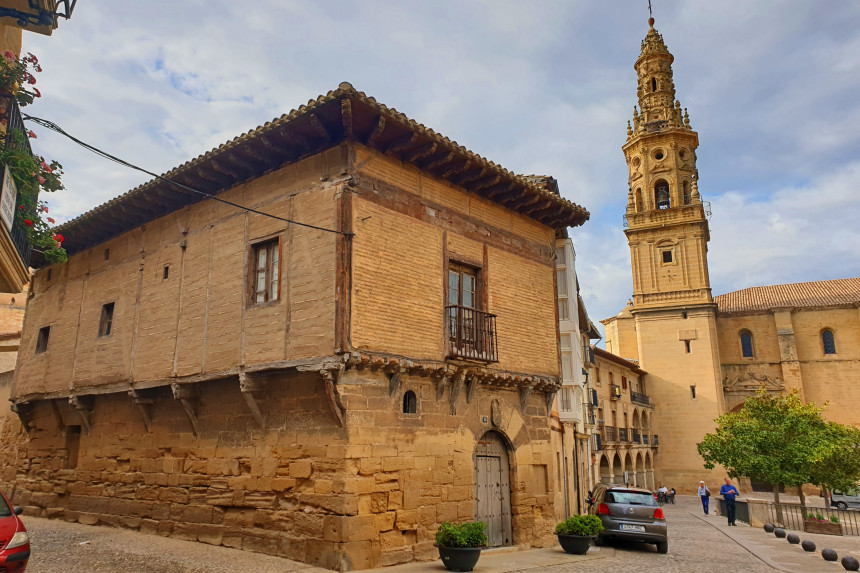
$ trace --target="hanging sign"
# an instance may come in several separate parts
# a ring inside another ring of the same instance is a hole
[[[15,183],[8,166],[4,166],[2,185],[0,185],[0,218],[10,233],[14,220],[15,212],[15,208],[17,197],[17,189]]]

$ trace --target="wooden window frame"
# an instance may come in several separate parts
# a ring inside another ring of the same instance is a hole
[[[112,331],[112,327],[115,305],[114,301],[103,305],[102,306],[98,332],[98,337],[106,337],[111,335]]]
[[[250,245],[248,256],[249,263],[247,280],[248,284],[247,295],[247,306],[257,306],[275,303],[280,300],[281,290],[281,277],[283,265],[282,248],[280,237],[278,236],[258,241]],[[267,253],[265,267],[258,265],[259,254],[264,248]],[[258,287],[261,272],[265,273],[265,287],[262,291]],[[262,292],[263,300],[258,300]],[[275,261],[273,254],[277,256]]]

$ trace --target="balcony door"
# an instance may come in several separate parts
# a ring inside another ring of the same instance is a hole
[[[469,356],[475,353],[480,346],[476,324],[476,311],[478,307],[478,273],[476,269],[459,265],[450,264],[448,274],[448,326],[451,348],[455,354]]]

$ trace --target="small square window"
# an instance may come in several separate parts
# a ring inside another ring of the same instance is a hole
[[[252,270],[253,274],[251,278],[251,304],[257,304],[277,300],[279,296],[279,267],[280,249],[279,240],[277,239],[253,245],[252,250]]]
[[[662,259],[663,263],[671,263],[673,260],[673,254],[671,250],[666,250],[662,251]]]
[[[40,329],[38,335],[36,345],[35,354],[39,354],[43,353],[47,351],[50,334],[50,326],[45,326]]]
[[[101,315],[98,334],[99,337],[109,336],[111,334],[114,308],[114,302],[103,305]]]
[[[109,248],[104,250],[104,260],[106,261],[110,259],[110,250]]]

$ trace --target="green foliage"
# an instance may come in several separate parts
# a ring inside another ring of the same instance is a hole
[[[811,520],[815,519],[815,515],[813,513],[809,513],[808,515],[807,513],[807,520]]]
[[[55,222],[48,214],[48,208],[45,202],[39,200],[39,192],[52,192],[64,189],[61,179],[62,167],[56,160],[49,163],[42,157],[33,155],[30,151],[23,133],[19,130],[11,130],[9,140],[0,137],[0,170],[4,164],[8,166],[10,174],[16,185],[20,205],[16,212],[16,222],[26,228],[29,242],[33,248],[42,252],[49,263],[65,262],[67,258],[66,250],[62,248],[63,237],[55,233],[50,226]]]
[[[574,515],[556,525],[555,534],[567,535],[588,536],[594,536],[605,529],[600,518],[593,515]]]
[[[435,538],[437,546],[459,548],[474,548],[486,546],[488,539],[485,533],[486,524],[482,522],[468,522],[457,524],[452,524],[449,522],[445,522],[438,528]]]
[[[738,412],[725,414],[716,419],[718,426],[715,433],[706,435],[698,448],[706,468],[712,469],[718,464],[724,466],[732,477],[743,476],[773,484],[800,486],[805,483],[813,483],[832,487],[857,482],[860,477],[860,431],[824,420],[821,414],[823,408],[802,401],[796,390],[782,396],[772,396],[762,389],[753,397],[747,399],[743,408]]]
[[[32,72],[41,72],[42,70],[37,58],[31,53],[22,58],[7,49],[0,58],[0,90],[13,94],[18,103],[22,107],[33,103],[34,98],[41,97],[39,90],[32,86],[37,82]]]
[[[821,521],[825,521],[824,515],[820,513],[817,513],[815,517],[816,517],[817,520]]]
[[[838,524],[840,523],[839,517],[835,515],[831,515],[829,518],[831,523]]]

